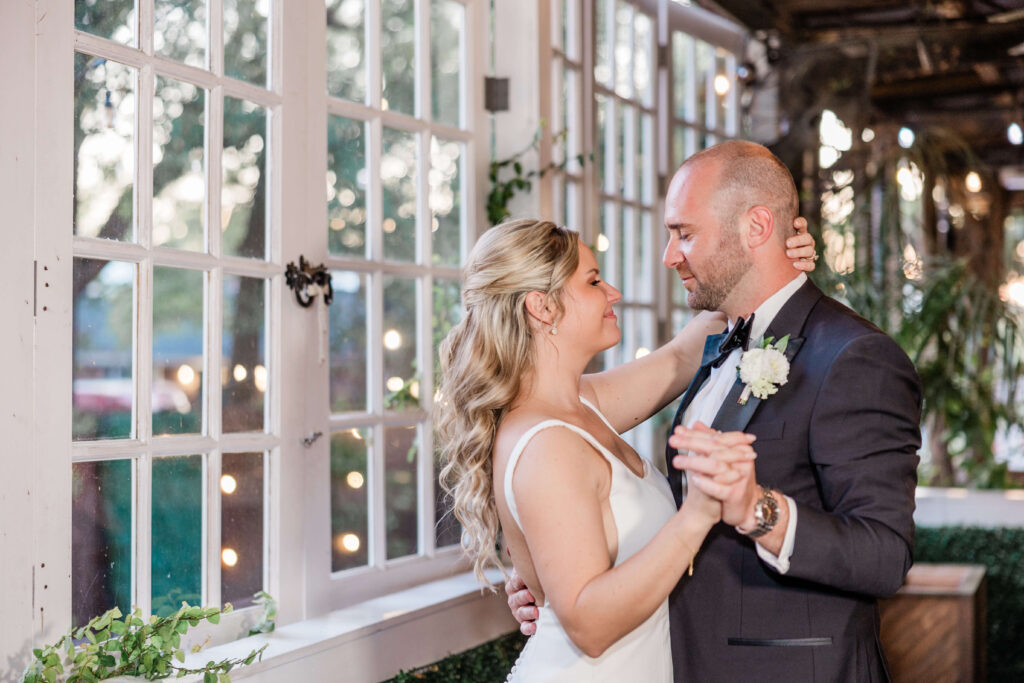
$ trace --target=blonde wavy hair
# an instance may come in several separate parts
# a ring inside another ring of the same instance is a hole
[[[462,546],[473,562],[476,578],[487,585],[483,570],[490,565],[504,571],[497,549],[499,521],[492,488],[492,451],[498,427],[521,389],[523,378],[533,367],[533,341],[535,333],[526,308],[526,296],[533,291],[543,292],[560,315],[565,311],[560,295],[579,264],[579,234],[548,221],[516,220],[489,229],[478,241],[465,265],[462,298],[465,316],[448,334],[440,346],[441,377],[436,424],[442,469],[439,478],[453,512],[463,528]]]

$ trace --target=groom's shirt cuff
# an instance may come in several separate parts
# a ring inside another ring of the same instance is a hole
[[[797,520],[797,509],[794,500],[788,496],[783,494],[788,506],[789,515],[784,540],[778,556],[774,555],[760,544],[755,544],[759,557],[781,574],[786,574],[790,566],[790,560],[794,546]]]

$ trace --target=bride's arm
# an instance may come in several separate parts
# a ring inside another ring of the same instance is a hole
[[[670,341],[646,356],[600,373],[585,375],[581,381],[581,390],[584,395],[596,401],[601,411],[619,433],[625,432],[647,419],[681,394],[699,368],[706,336],[723,332],[727,321],[723,314],[705,311],[698,314]]]
[[[720,504],[696,491],[643,548],[623,563],[613,567],[607,548],[601,501],[606,498],[609,481],[608,465],[579,435],[565,429],[548,429],[536,435],[524,451],[514,475],[513,487],[530,556],[544,595],[573,642],[589,656],[597,656],[652,615],[670,593],[700,547],[709,529],[720,517]],[[748,436],[736,433],[719,437],[734,442],[730,455],[718,459],[749,460],[753,455]]]
[[[597,404],[603,414],[621,434],[647,419],[681,394],[698,369],[706,335],[720,333],[725,327],[726,319],[721,313],[703,312],[696,316],[669,342],[649,355],[603,372],[584,376],[581,385],[582,393]],[[808,233],[806,220],[798,216],[794,222],[795,235],[787,239],[787,256],[792,259],[794,268],[809,272],[815,270],[814,238]]]

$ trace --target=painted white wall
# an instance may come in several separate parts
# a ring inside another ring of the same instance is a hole
[[[927,527],[950,526],[974,526],[990,528],[999,527],[1024,527],[1024,490],[973,490],[961,488],[942,488],[918,487],[916,495],[915,521],[918,526]]]

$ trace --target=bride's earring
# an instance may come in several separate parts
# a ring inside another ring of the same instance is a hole
[[[557,327],[553,323],[550,332],[551,335],[557,335],[558,331]]]

